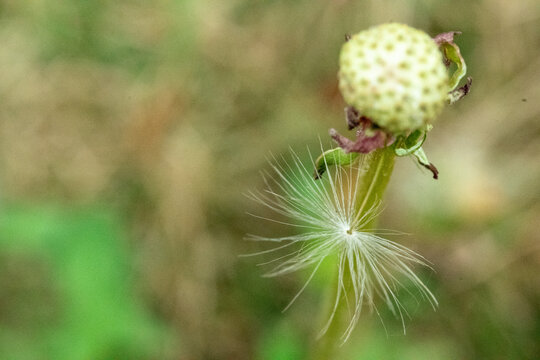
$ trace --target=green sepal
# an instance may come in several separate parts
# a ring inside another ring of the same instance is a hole
[[[395,154],[400,157],[410,155],[414,153],[415,151],[419,150],[425,141],[427,134],[427,130],[419,130],[421,129],[415,131],[405,138],[403,137],[396,142],[394,149]]]
[[[433,176],[434,179],[438,179],[438,175],[439,173],[437,168],[428,160],[427,156],[424,151],[421,147],[419,149],[413,152],[413,157],[414,155],[420,165],[426,168],[432,172]]]
[[[450,79],[450,89],[455,89],[458,85],[461,79],[466,75],[467,67],[465,62],[460,52],[459,48],[456,44],[452,42],[453,43],[443,43],[441,46],[446,58],[457,65],[457,69],[452,75]]]
[[[460,33],[462,32],[454,31],[438,34],[434,39],[441,49],[446,59],[447,66],[452,62],[456,64],[457,68],[455,72],[452,75],[449,82],[450,89],[452,90],[456,89],[461,79],[465,76],[467,69],[466,64],[461,54],[459,47],[455,43],[453,39],[455,34],[456,35],[462,34]]]
[[[438,179],[438,171],[436,167],[431,163],[429,161],[422,147],[422,146],[426,139],[427,132],[431,130],[431,126],[427,126],[425,129],[421,129],[417,130],[412,133],[407,137],[402,136],[397,139],[394,145],[393,149],[396,156],[406,156],[410,155],[414,156],[420,165],[426,168],[432,172],[434,179]]]
[[[337,147],[326,151],[322,154],[316,159],[315,164],[314,178],[315,180],[319,179],[329,166],[335,165],[336,166],[346,166],[351,164],[359,155],[359,153],[347,153],[341,148]]]
[[[413,152],[413,157],[414,155],[420,165],[425,166],[423,167],[429,166],[430,163],[423,149],[423,148],[420,147],[419,149]]]

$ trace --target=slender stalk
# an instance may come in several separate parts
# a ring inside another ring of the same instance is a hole
[[[365,171],[359,180],[357,196],[355,200],[355,204],[358,216],[362,216],[381,201],[393,170],[395,156],[393,146],[389,146],[385,148],[377,150],[369,155],[365,160]],[[341,338],[344,333],[349,321],[349,313],[346,302],[342,298],[335,312],[333,320],[324,336],[317,342],[313,348],[314,350],[310,357],[314,360],[321,360],[334,359],[338,358],[337,353],[342,342]],[[343,283],[350,288],[350,279],[349,266],[344,266],[345,270],[343,276]],[[334,305],[332,301],[327,301],[327,309],[324,313],[327,317],[331,314]],[[332,288],[332,293],[335,294],[339,285],[337,275]],[[373,229],[376,218],[369,223],[365,225],[365,229]]]

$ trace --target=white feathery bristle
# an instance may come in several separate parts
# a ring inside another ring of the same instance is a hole
[[[339,303],[345,298],[350,308],[351,316],[349,324],[342,337],[343,343],[347,340],[358,321],[364,304],[376,311],[376,297],[381,298],[395,315],[401,319],[405,331],[404,318],[406,311],[396,295],[396,290],[402,286],[401,281],[406,278],[417,288],[422,297],[426,299],[435,307],[437,303],[435,297],[412,270],[411,265],[418,264],[427,266],[423,257],[402,245],[365,230],[365,226],[380,214],[380,203],[360,214],[356,209],[355,202],[362,171],[359,165],[342,168],[327,167],[322,179],[314,180],[312,171],[313,165],[306,167],[300,160],[297,154],[291,151],[293,161],[277,160],[274,156],[271,161],[272,173],[262,174],[266,185],[264,191],[250,192],[248,196],[277,214],[280,218],[257,217],[296,228],[295,234],[284,237],[266,237],[251,235],[247,238],[252,240],[282,243],[277,247],[249,255],[260,255],[277,251],[287,248],[290,252],[265,263],[278,263],[266,276],[278,276],[313,267],[311,274],[304,285],[285,309],[289,308],[310,282],[323,260],[330,256],[337,258],[339,283],[333,310],[327,323],[321,331],[321,335],[325,333],[332,321]],[[393,233],[385,229],[384,233]]]

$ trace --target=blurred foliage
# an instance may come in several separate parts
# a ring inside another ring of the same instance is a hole
[[[281,235],[287,229],[259,221],[244,212],[265,212],[241,194],[263,186],[259,173],[270,154],[287,154],[289,145],[302,155],[319,152],[319,136],[326,147],[328,127],[344,131],[343,104],[336,85],[337,57],[344,35],[382,22],[400,21],[434,34],[455,29],[464,32],[457,39],[474,81],[471,95],[445,111],[426,142],[426,151],[442,173],[438,182],[407,160],[398,160],[380,226],[414,234],[394,238],[429,258],[435,271],[422,273],[441,303],[434,313],[425,302],[407,304],[411,317],[404,337],[399,321],[383,310],[380,315],[364,313],[354,337],[342,351],[345,359],[534,359],[540,352],[540,294],[539,271],[540,165],[540,4],[535,0],[503,1],[372,0],[368,1],[159,0],[150,2],[137,0],[0,0],[0,357],[12,359],[305,359],[324,318],[319,309],[327,299],[332,269],[325,267],[287,313],[280,312],[302,285],[307,275],[262,280],[256,258],[238,258],[239,254],[265,250],[261,244],[241,241],[245,233]]]
[[[54,359],[103,359],[118,358],[145,359],[158,350],[160,334],[148,311],[143,308],[130,287],[132,280],[129,272],[128,255],[124,240],[120,234],[118,221],[101,208],[63,210],[52,207],[5,206],[1,212],[0,225],[0,249],[3,258],[0,269],[0,276],[2,312],[2,328],[0,340],[0,357],[7,359],[47,358]]]

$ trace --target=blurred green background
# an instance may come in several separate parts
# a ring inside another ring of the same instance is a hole
[[[303,275],[265,279],[257,258],[241,258],[237,255],[269,248],[243,241],[244,234],[279,235],[288,230],[245,214],[266,211],[241,194],[264,186],[259,174],[269,154],[287,154],[289,146],[303,154],[307,145],[315,152],[331,126],[345,133],[343,102],[337,88],[337,56],[345,34],[387,21],[400,21],[434,34],[457,29],[464,33],[457,39],[474,81],[472,93],[455,106],[446,109],[426,143],[426,151],[442,173],[438,182],[408,159],[399,159],[387,196],[381,226],[412,234],[393,238],[428,257],[435,271],[419,271],[441,303],[436,312],[426,303],[408,303],[407,335],[402,334],[401,323],[383,310],[380,317],[366,311],[340,359],[536,359],[540,353],[540,55],[540,2],[533,0],[393,0],[354,1],[340,0],[155,0],[0,0],[0,359],[28,360],[139,359],[306,359],[312,347],[332,274],[322,270],[292,308],[282,315],[281,311],[307,278]]]

